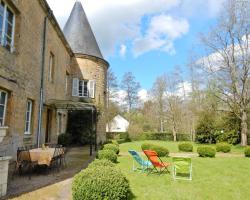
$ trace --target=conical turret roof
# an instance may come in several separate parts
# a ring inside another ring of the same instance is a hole
[[[71,47],[74,53],[81,54],[83,54],[97,57],[103,59],[103,57],[100,50],[96,40],[94,34],[88,21],[87,17],[80,1],[76,1],[69,18],[65,26],[63,31],[65,36]]]

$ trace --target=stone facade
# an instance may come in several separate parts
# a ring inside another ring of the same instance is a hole
[[[45,46],[44,73],[44,96],[42,116],[42,120],[41,143],[45,143],[45,138],[47,132],[49,132],[49,138],[46,142],[50,142],[55,143],[59,134],[66,131],[67,121],[67,110],[57,110],[48,103],[52,100],[59,100],[78,101],[78,98],[72,96],[72,81],[74,77],[77,77],[96,81],[95,97],[93,100],[97,107],[101,107],[102,111],[97,124],[97,130],[98,142],[105,140],[105,136],[106,78],[108,64],[105,60],[86,55],[75,55],[71,49],[58,25],[45,0],[3,0],[15,14],[14,47],[12,51],[7,50],[6,48],[0,45],[0,91],[8,92],[5,120],[4,126],[7,127],[7,133],[0,145],[0,151],[5,150],[7,155],[15,156],[17,147],[28,144],[35,144],[37,139],[41,80],[41,71],[43,60],[42,52],[43,46],[44,21],[46,16],[48,16]],[[31,100],[33,105],[32,108],[30,134],[24,134],[25,130],[25,118],[27,107],[27,100]],[[53,55],[53,80],[50,79],[50,56]]]

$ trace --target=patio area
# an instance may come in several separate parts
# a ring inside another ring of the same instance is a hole
[[[16,199],[20,200],[25,199],[33,200],[31,199],[42,200],[71,199],[71,180],[73,176],[83,168],[87,167],[88,163],[92,161],[95,157],[95,153],[91,156],[89,156],[89,146],[80,147],[68,148],[66,155],[66,163],[67,163],[66,167],[61,167],[60,171],[54,170],[48,172],[45,170],[38,173],[33,173],[30,181],[28,175],[24,175],[20,176],[16,174],[13,179],[11,177],[12,175],[10,171],[7,195],[4,199]]]

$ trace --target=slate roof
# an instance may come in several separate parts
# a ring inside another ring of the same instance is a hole
[[[80,1],[76,1],[72,10],[69,18],[63,30],[64,34],[74,53],[79,54],[83,54],[97,57],[103,59],[103,57],[98,45],[95,37],[88,20],[82,5]]]

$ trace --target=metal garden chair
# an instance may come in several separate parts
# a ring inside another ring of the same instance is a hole
[[[157,152],[150,150],[146,150],[142,151],[144,152],[150,162],[152,163],[153,167],[151,171],[148,172],[150,173],[154,171],[160,174],[164,172],[166,170],[168,171],[166,172],[170,172],[168,170],[168,166],[172,165],[169,163],[163,162],[159,156],[158,156]]]
[[[149,161],[143,160],[139,154],[134,150],[129,150],[128,152],[132,155],[133,159],[133,169],[132,167],[133,171],[134,171],[138,169],[139,168],[135,167],[135,163],[134,161],[140,165],[142,170],[141,171],[143,172],[148,169],[148,168],[152,166],[152,163]]]

